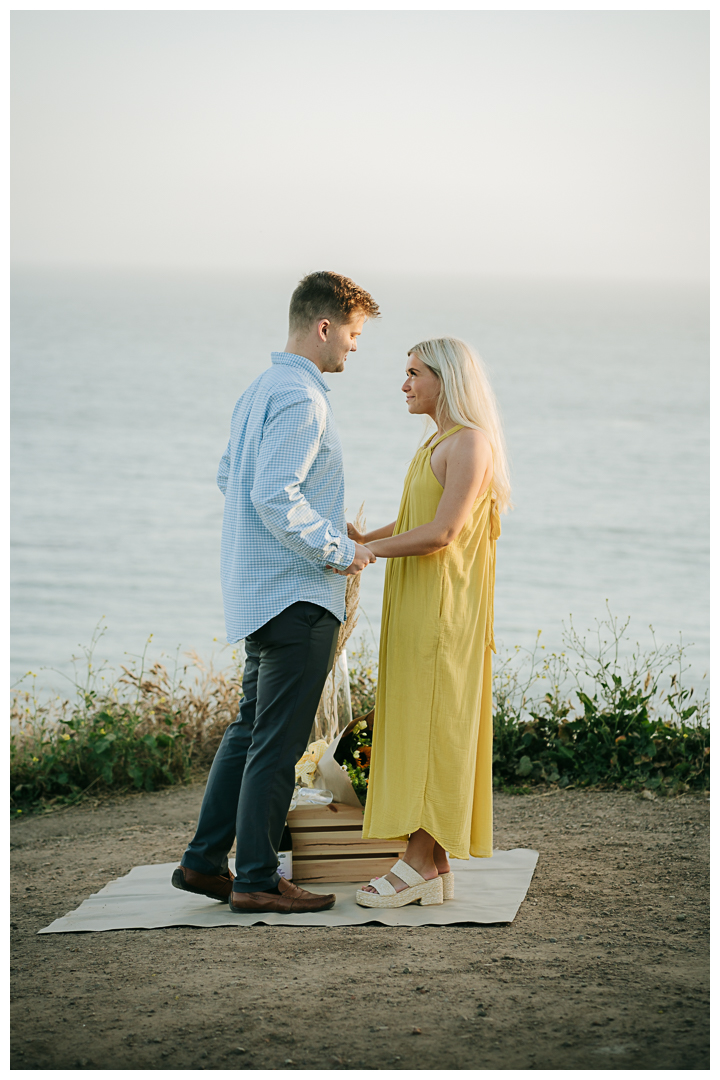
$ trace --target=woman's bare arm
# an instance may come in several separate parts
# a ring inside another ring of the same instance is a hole
[[[447,546],[457,537],[469,516],[477,499],[488,487],[492,478],[492,452],[488,439],[482,432],[472,429],[465,429],[448,445],[444,489],[435,517],[432,521],[395,536],[385,533],[384,537],[368,534],[365,539],[367,546],[378,557],[388,558],[431,554]]]

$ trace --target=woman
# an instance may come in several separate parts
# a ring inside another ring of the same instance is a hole
[[[424,341],[410,350],[404,386],[409,413],[429,416],[438,430],[417,452],[407,474],[397,522],[362,536],[349,525],[349,536],[389,561],[385,581],[371,768],[363,837],[409,839],[405,855],[390,873],[357,891],[357,902],[367,907],[396,907],[417,901],[436,904],[452,897],[452,878],[447,857],[492,856],[492,723],[491,662],[496,539],[500,534],[499,513],[509,507],[510,490],[503,436],[495,399],[479,359],[465,343],[449,337]]]

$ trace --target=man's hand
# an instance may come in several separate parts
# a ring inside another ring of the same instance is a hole
[[[359,573],[370,563],[376,562],[376,557],[370,549],[360,544],[355,543],[355,556],[351,564],[346,569],[340,569],[327,565],[326,568],[333,570],[334,573],[346,576],[352,576]]]
[[[364,537],[351,522],[347,522],[347,533],[348,537],[359,545],[363,545],[365,541]]]

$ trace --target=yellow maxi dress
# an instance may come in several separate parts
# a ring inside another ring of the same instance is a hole
[[[431,555],[388,558],[385,579],[371,767],[363,831],[364,838],[405,838],[422,827],[453,857],[492,856],[492,724],[491,651],[495,651],[493,631],[493,608],[496,540],[500,534],[500,524],[491,485],[476,502],[460,534],[447,547]],[[442,440],[460,429],[460,424],[439,439],[427,441],[416,453],[407,473],[394,536],[433,520],[443,491],[429,464],[432,452]]]

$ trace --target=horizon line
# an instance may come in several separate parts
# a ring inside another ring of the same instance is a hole
[[[710,290],[711,277],[687,276],[594,273],[583,271],[546,273],[484,269],[457,271],[442,269],[434,271],[394,269],[367,266],[353,271],[356,276],[368,275],[424,279],[460,279],[515,282],[522,281],[537,283],[644,285],[665,286],[691,286]],[[9,264],[9,274],[19,273],[68,272],[72,273],[175,274],[185,276],[261,276],[269,278],[303,275],[313,270],[285,265],[257,267],[227,264],[192,264],[68,261],[41,262],[18,260]]]

